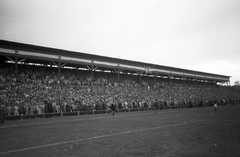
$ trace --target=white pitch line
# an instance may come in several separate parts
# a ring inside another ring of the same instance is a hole
[[[63,121],[47,122],[34,123],[26,124],[20,124],[4,126],[0,126],[0,129],[10,128],[19,127],[27,126],[38,125],[52,124],[57,123],[76,122],[75,121],[93,120],[108,119],[112,118],[112,116],[111,116],[110,115],[110,113],[105,115],[109,115],[109,116],[105,117],[101,117],[87,118],[79,119],[77,118],[81,116],[72,117],[76,119]],[[155,110],[151,110],[154,112],[149,113],[133,114],[126,115],[122,115],[118,116],[120,115],[114,116],[118,118],[127,117],[143,115],[147,115],[156,114],[154,111]],[[156,112],[162,114],[167,113],[171,113],[180,112],[178,111],[183,112],[187,110],[179,110],[177,111],[169,111],[167,112],[161,111]],[[194,110],[198,109],[200,108],[194,108]],[[93,116],[95,115],[90,115]],[[141,110],[140,112],[142,112]],[[125,113],[127,113],[126,111]],[[105,116],[104,114],[103,116]]]
[[[121,135],[133,133],[138,132],[154,130],[169,127],[178,126],[193,123],[202,122],[205,120],[197,120],[199,121],[194,121],[178,123],[164,126],[155,127],[143,129],[137,130],[128,131],[117,133],[105,135],[97,136],[86,138],[74,140],[62,142],[55,143],[43,145],[32,147],[31,147],[20,149],[13,150],[4,152],[0,152],[0,155],[8,154],[18,152],[26,151],[36,149],[47,147],[62,145],[64,144],[71,143],[79,142],[84,141],[96,139],[108,137]]]

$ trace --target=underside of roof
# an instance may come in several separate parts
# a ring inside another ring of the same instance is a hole
[[[5,59],[13,58],[17,57],[19,62],[23,58],[25,63],[35,63],[47,65],[52,64],[66,63],[67,66],[77,68],[96,67],[101,70],[110,70],[108,71],[122,70],[123,72],[138,73],[146,73],[150,75],[165,76],[176,78],[186,78],[200,80],[207,80],[219,82],[229,82],[230,76],[214,74],[196,71],[178,68],[159,65],[141,62],[108,57],[84,53],[52,48],[45,47],[14,42],[2,40],[0,40],[0,56],[5,56]]]

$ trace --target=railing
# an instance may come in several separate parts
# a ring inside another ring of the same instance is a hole
[[[107,114],[112,113],[112,110],[108,110],[110,109],[106,110],[97,110],[79,111],[68,112],[54,113],[44,113],[40,114],[24,115],[23,114],[19,115],[15,115],[5,116],[5,120],[21,120],[28,119],[45,118],[59,117],[76,116],[86,115],[103,114]],[[182,108],[197,107],[195,106],[163,106],[165,107],[156,108],[154,107],[150,108],[146,107],[142,108],[136,108],[120,109],[116,109],[116,112],[136,112],[143,111],[154,110],[171,109]]]

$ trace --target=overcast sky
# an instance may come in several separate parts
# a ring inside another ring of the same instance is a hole
[[[240,79],[240,0],[0,0],[0,39],[56,48],[125,59],[187,69],[231,76],[231,84]]]

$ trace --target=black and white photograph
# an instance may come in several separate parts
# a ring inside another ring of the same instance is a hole
[[[240,151],[240,0],[235,0],[0,0],[0,157],[204,157],[240,157]]]

